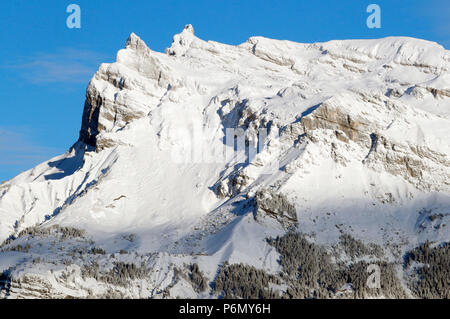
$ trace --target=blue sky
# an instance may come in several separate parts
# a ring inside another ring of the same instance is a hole
[[[125,41],[131,32],[138,34],[153,50],[162,51],[171,44],[172,36],[181,31],[185,24],[193,24],[196,35],[203,39],[235,44],[245,42],[250,36],[257,35],[300,42],[313,42],[337,39],[364,38],[376,38],[388,36],[412,36],[437,42],[450,49],[450,6],[447,0],[370,1],[358,0],[316,0],[304,1],[300,0],[256,1],[252,0],[202,1],[153,1],[81,0],[58,1],[16,0],[0,2],[0,108],[0,181],[10,179],[20,172],[67,150],[78,138],[86,86],[101,62],[113,62],[117,51],[124,46]],[[366,25],[366,8],[371,2],[381,6],[381,29],[369,29]],[[81,7],[81,29],[69,29],[66,25],[66,8],[71,2]]]

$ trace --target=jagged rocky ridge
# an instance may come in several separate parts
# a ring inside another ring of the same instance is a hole
[[[79,140],[68,152],[23,173],[0,186],[1,294],[6,297],[144,298],[149,297],[274,297],[303,298],[404,297],[443,298],[448,290],[448,274],[441,270],[448,254],[450,203],[449,115],[450,53],[436,43],[411,38],[395,37],[372,40],[352,40],[305,44],[254,37],[237,47],[199,39],[190,25],[177,35],[165,53],[154,52],[136,35],[132,33],[114,63],[102,64],[88,85]],[[382,289],[373,291],[364,286],[367,266],[371,261],[382,268]],[[245,140],[246,150],[231,157],[220,156],[234,147],[225,140],[226,128],[236,128],[235,141]],[[295,271],[307,261],[305,279]],[[223,278],[249,278],[238,282]],[[257,134],[266,128],[267,138]],[[248,156],[257,147],[257,155]]]

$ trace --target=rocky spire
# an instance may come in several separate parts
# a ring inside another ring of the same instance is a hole
[[[192,42],[196,38],[194,34],[194,29],[192,25],[191,24],[187,24],[181,33],[177,34],[173,37],[173,41],[171,47],[165,50],[168,55],[178,56],[180,56],[184,55],[189,48]]]
[[[134,33],[132,32],[128,38],[126,42],[126,48],[129,49],[133,49],[137,51],[138,52],[149,52],[150,50],[149,48],[143,40],[138,36]]]

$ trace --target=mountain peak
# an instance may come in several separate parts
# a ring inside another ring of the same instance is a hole
[[[191,24],[187,24],[181,33],[174,35],[171,47],[165,50],[168,55],[176,56],[180,56],[184,55],[189,48],[191,44],[196,38],[194,34],[194,29],[192,25]]]
[[[133,32],[132,32],[127,39],[125,47],[128,49],[129,48],[133,49],[137,51],[149,51],[149,48],[143,40],[137,35]]]
[[[194,29],[192,25],[191,24],[187,24],[187,26],[186,24],[182,32],[188,32],[194,35]]]

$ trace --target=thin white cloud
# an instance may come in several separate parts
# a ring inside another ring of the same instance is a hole
[[[1,68],[13,69],[21,76],[33,83],[86,83],[93,75],[101,62],[104,62],[105,56],[99,53],[86,50],[82,50],[67,48],[51,53],[37,53],[31,56],[21,58],[2,65]]]
[[[19,168],[24,170],[32,167],[61,153],[61,150],[51,147],[40,145],[34,142],[30,137],[32,133],[29,129],[17,127],[12,128],[10,127],[0,127],[0,170],[13,170]]]

